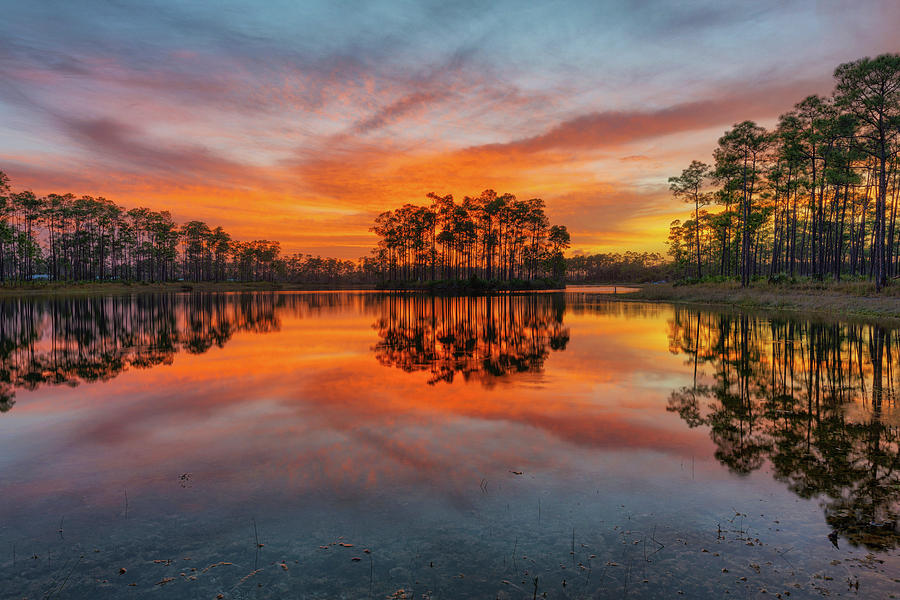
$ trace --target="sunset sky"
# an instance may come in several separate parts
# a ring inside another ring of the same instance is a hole
[[[708,160],[717,138],[734,122],[752,118],[767,126],[808,93],[830,93],[834,66],[863,56],[899,51],[900,3],[894,1],[618,2],[320,2],[305,1],[227,2],[0,1],[0,169],[10,176],[15,189],[105,196],[121,204],[171,210],[177,221],[196,219],[223,226],[239,239],[279,239],[286,250],[349,258],[366,255],[376,239],[368,230],[376,213],[406,202],[421,202],[429,190],[462,198],[488,188],[546,200],[551,220],[569,227],[575,251],[662,250],[668,223],[689,210],[670,198],[666,182],[693,158]]]

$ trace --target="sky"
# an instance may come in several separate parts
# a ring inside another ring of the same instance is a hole
[[[236,239],[278,239],[284,250],[347,258],[365,257],[376,241],[369,229],[377,213],[408,203],[424,203],[427,192],[471,197],[489,188],[522,198],[543,197],[551,222],[569,227],[573,252],[662,251],[669,222],[690,212],[668,193],[667,179],[696,159],[709,161],[718,137],[734,123],[750,118],[768,127],[809,93],[830,94],[833,70],[839,63],[899,50],[900,3],[893,0],[724,2],[718,1],[460,2],[430,1],[361,2],[268,0],[264,2],[0,0],[0,169],[9,175],[15,190],[103,196],[125,206],[170,210],[177,221],[200,220],[225,227]]]

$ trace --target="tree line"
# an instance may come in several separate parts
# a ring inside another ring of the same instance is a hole
[[[670,279],[674,274],[674,264],[660,253],[627,251],[623,253],[600,253],[592,255],[577,254],[566,259],[566,281],[574,283],[643,283]]]
[[[300,253],[283,257],[279,241],[262,240],[238,241],[221,227],[214,227],[195,219],[179,226],[168,211],[156,211],[142,207],[127,209],[103,197],[79,196],[70,193],[39,196],[30,190],[14,191],[7,175],[0,170],[0,282],[45,279],[59,281],[102,281],[115,280],[160,282],[181,280],[190,281],[284,281],[318,283],[363,283],[377,280],[377,265],[371,257],[356,261],[327,258]]]
[[[673,195],[693,206],[692,219],[672,222],[668,242],[670,251],[682,275],[700,278],[711,275],[739,278],[745,287],[753,278],[764,277],[775,280],[806,276],[818,279],[850,277],[871,279],[879,290],[900,273],[900,229],[897,225],[900,139],[900,54],[888,54],[841,64],[834,72],[836,84],[831,96],[810,95],[780,117],[772,132],[749,120],[738,123],[719,139],[710,164],[695,160],[677,176],[668,179]],[[717,212],[703,210],[712,203],[722,208]]]
[[[565,226],[550,226],[543,199],[520,200],[510,193],[498,195],[494,190],[486,190],[474,199],[467,196],[457,203],[451,195],[428,194],[429,205],[406,204],[399,208],[380,213],[372,230],[380,237],[374,255],[385,281],[393,283],[436,281],[458,281],[473,278],[504,281],[529,281],[541,278],[551,278],[560,282],[566,270],[563,252],[570,244],[570,236]]]

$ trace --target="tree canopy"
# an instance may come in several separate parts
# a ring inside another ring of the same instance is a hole
[[[486,280],[527,281],[548,277],[560,282],[565,273],[563,253],[570,245],[570,235],[565,226],[551,226],[544,210],[544,201],[538,198],[520,200],[510,193],[499,195],[489,188],[474,198],[466,196],[461,202],[455,202],[452,195],[427,194],[430,205],[405,204],[399,208],[381,213],[372,229],[380,238],[374,256],[387,282],[400,283],[479,278]]]

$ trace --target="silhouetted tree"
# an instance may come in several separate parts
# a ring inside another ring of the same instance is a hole
[[[769,278],[807,276],[819,279],[864,276],[874,280],[878,290],[900,271],[900,229],[897,225],[900,172],[897,155],[900,150],[900,55],[887,54],[840,65],[835,71],[836,87],[831,97],[808,96],[779,118],[777,127],[770,134],[749,120],[737,124],[720,138],[709,180],[716,185],[710,191],[703,190],[702,163],[695,161],[677,177],[669,178],[673,194],[694,204],[693,220],[672,222],[669,237],[670,254],[681,266],[693,255],[698,276],[717,265],[721,276],[737,276],[745,286],[754,277],[767,274]],[[701,199],[712,197],[723,209],[715,214],[700,213]],[[702,190],[711,196],[697,196]]]

